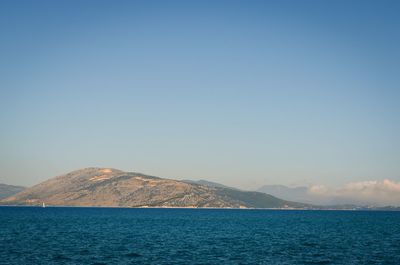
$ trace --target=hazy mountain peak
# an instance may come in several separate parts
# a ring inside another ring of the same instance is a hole
[[[265,185],[260,188],[256,191],[262,192],[288,200],[292,200],[307,203],[309,203],[313,201],[312,199],[308,193],[308,189],[309,188],[300,186],[301,187],[290,187],[283,185]]]
[[[25,189],[25,187],[19,186],[10,185],[4,184],[0,184],[0,199],[2,199],[11,196],[20,192]]]

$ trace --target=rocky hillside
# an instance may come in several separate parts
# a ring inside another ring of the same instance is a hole
[[[111,206],[122,207],[203,207],[246,208],[302,208],[308,205],[282,200],[270,195],[258,192],[248,192],[221,187],[213,187],[199,184],[160,178],[137,173],[125,172],[119,170],[106,168],[86,168],[53,178],[0,201],[1,204],[14,205],[41,205],[44,201],[47,205],[70,206]]]
[[[2,199],[11,196],[20,192],[25,189],[25,187],[19,186],[8,185],[4,184],[0,184],[0,199]]]

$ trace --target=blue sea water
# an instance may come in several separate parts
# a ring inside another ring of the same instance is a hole
[[[198,209],[132,209],[110,208],[72,208],[0,207],[0,264],[400,264],[400,212],[336,211],[296,211],[262,210]]]

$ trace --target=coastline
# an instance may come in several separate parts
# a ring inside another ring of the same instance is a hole
[[[220,207],[188,207],[152,206],[140,206],[136,207],[118,206],[93,206],[59,205],[46,205],[46,207],[43,207],[39,205],[0,205],[0,209],[2,207],[38,208],[88,208],[111,209],[177,209],[200,210],[254,210],[293,211],[359,211],[396,212],[400,211],[400,207],[392,207],[370,208],[366,207],[352,208],[254,208],[246,207],[248,208]]]

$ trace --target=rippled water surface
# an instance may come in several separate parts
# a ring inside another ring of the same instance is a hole
[[[192,209],[128,209],[106,208],[64,208],[0,207],[0,264],[170,264],[338,264],[400,264],[400,212],[307,211]]]

